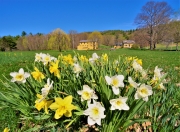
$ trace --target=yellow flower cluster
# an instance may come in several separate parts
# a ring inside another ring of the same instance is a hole
[[[142,66],[142,59],[138,59],[137,57],[127,57],[127,61],[129,61],[130,62],[135,60],[138,64]]]
[[[69,54],[65,56],[63,56],[63,63],[67,65],[68,64],[73,65],[74,62],[72,56]]]
[[[86,56],[82,55],[79,57],[80,61],[84,62],[88,62],[88,60]]]

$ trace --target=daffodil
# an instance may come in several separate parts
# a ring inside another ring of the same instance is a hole
[[[100,58],[96,53],[93,53],[92,56],[93,57],[88,60],[90,61],[88,62],[93,63]]]
[[[99,102],[94,101],[93,104],[88,104],[88,109],[86,109],[83,113],[83,114],[88,116],[88,121],[87,121],[89,125],[94,125],[96,123],[99,125],[101,125],[101,119],[105,118],[107,116],[105,115],[104,114],[105,108],[103,107],[102,106]]]
[[[123,83],[124,77],[123,75],[114,75],[116,76],[108,77],[110,76],[105,76],[105,81],[106,79],[107,84],[112,86],[112,89],[115,95],[118,95],[119,93],[119,87],[124,87],[124,81]]]
[[[60,78],[60,74],[59,67],[58,68],[59,61],[58,60],[55,62],[51,62],[50,65],[51,65],[49,69],[50,73],[54,73],[54,76],[58,76],[56,77]]]
[[[158,86],[158,89],[162,89],[165,90],[165,88],[163,84],[164,83],[160,83]]]
[[[126,59],[131,62],[132,61],[134,61],[135,60],[138,64],[142,66],[142,59],[138,59],[137,57],[127,57]]]
[[[74,62],[72,56],[69,54],[65,56],[63,56],[63,61],[66,65],[67,64],[73,65]]]
[[[106,63],[108,60],[108,55],[106,54],[102,54],[102,58]]]
[[[35,55],[35,61],[37,62],[41,62],[42,60],[42,55],[44,54],[40,53],[38,54],[37,52]]]
[[[53,84],[54,82],[52,80],[50,84],[50,78],[47,79],[47,85],[46,83],[42,89],[41,88],[42,94],[43,95],[41,96],[46,97],[51,89],[53,89]]]
[[[78,58],[83,62],[88,62],[88,60],[86,56],[82,55]]]
[[[163,70],[160,68],[159,69],[157,65],[154,70],[154,73],[155,77],[160,78],[162,77],[161,71]]]
[[[11,79],[11,82],[24,83],[26,82],[26,78],[27,78],[31,75],[29,73],[25,72],[24,71],[22,67],[21,69],[20,67],[19,72],[12,72],[11,71],[10,76],[14,77]]]
[[[142,66],[142,59],[135,59],[138,64]]]
[[[73,66],[73,70],[77,77],[78,77],[80,72],[82,71],[82,67],[77,63],[76,62]]]
[[[44,65],[46,65],[51,62],[52,59],[50,55],[48,54],[42,54],[42,61]]]
[[[52,100],[48,101],[45,99],[44,98],[42,95],[38,94],[37,95],[38,98],[35,102],[35,106],[38,111],[41,111],[39,110],[44,109],[46,114],[50,113],[48,112],[48,108],[52,103],[53,101]]]
[[[133,81],[131,77],[128,77],[128,81],[131,87],[132,87],[136,88],[140,85],[138,84],[134,81]]]
[[[135,94],[135,99],[140,99],[141,97],[144,101],[148,101],[148,96],[149,96],[153,94],[152,87],[148,85],[142,84],[142,86],[141,84],[139,88],[138,86],[136,93]]]
[[[147,71],[143,69],[142,70],[141,72],[142,78],[146,79],[147,77]]]
[[[37,69],[37,67],[34,68],[35,71],[30,73],[32,74],[32,75],[34,79],[40,82],[41,82],[41,80],[45,78],[44,74]]]
[[[74,63],[78,62],[78,59],[75,55],[73,58],[73,62],[76,62]]]
[[[135,59],[132,64],[133,67],[135,71],[137,71],[141,72],[142,71],[142,67]]]
[[[77,108],[75,107],[77,106],[75,106],[71,104],[72,102],[72,96],[70,96],[72,95],[68,96],[63,99],[59,97],[55,98],[55,102],[50,105],[50,109],[55,110],[56,110],[55,113],[55,119],[59,119],[60,118],[64,115],[67,117],[71,117],[72,116],[72,112],[71,111]]]
[[[6,127],[3,131],[4,132],[9,132],[10,130],[10,129]]]
[[[95,94],[94,90],[92,89],[87,85],[83,85],[83,90],[79,91],[76,92],[80,95],[81,95],[81,101],[87,100],[88,102],[89,104],[91,100],[92,99],[98,99],[98,98]]]
[[[117,110],[115,109],[122,110],[129,110],[129,107],[126,103],[126,102],[128,98],[126,97],[121,97],[120,95],[120,97],[116,99],[112,99],[110,100],[111,108],[109,109],[113,110]]]

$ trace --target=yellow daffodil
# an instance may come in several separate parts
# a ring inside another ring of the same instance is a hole
[[[73,65],[74,62],[72,57],[69,53],[67,56],[63,56],[63,61],[66,65],[67,64]]]
[[[42,95],[38,94],[37,95],[38,98],[35,102],[35,106],[38,111],[41,111],[39,110],[44,109],[46,114],[50,113],[48,112],[48,108],[52,103],[53,101],[52,100],[48,101],[45,99],[44,99]]]
[[[108,55],[107,54],[103,54],[102,57],[102,58],[106,63],[108,60]]]
[[[138,64],[142,66],[142,59],[138,59],[137,57],[128,57],[125,59],[129,62],[134,61],[135,60]]]
[[[44,74],[37,69],[37,67],[34,68],[35,71],[30,73],[32,74],[32,75],[34,79],[40,82],[41,82],[41,80],[45,78]]]
[[[55,116],[55,119],[59,119],[60,118],[64,115],[67,117],[71,117],[72,116],[72,112],[71,111],[77,108],[75,107],[77,106],[75,106],[71,104],[72,102],[72,96],[70,96],[72,95],[68,96],[63,99],[59,97],[55,98],[55,102],[50,105],[50,109],[55,110],[56,110],[55,114],[54,118]]]
[[[86,56],[82,55],[79,57],[80,61],[84,62],[88,62],[88,60]]]
[[[9,132],[11,130],[6,127],[3,132]]]
[[[58,67],[59,61],[58,60],[55,62],[51,62],[50,65],[51,65],[49,69],[50,73],[54,73],[54,76],[58,76],[56,77],[60,78],[60,72],[58,68],[60,67]]]

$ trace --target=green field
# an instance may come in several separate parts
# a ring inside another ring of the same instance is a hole
[[[157,51],[141,50],[123,49],[119,49],[117,50],[107,50],[87,51],[78,51],[76,50],[72,51],[72,50],[60,52],[58,51],[22,51],[4,52],[0,52],[0,69],[1,73],[0,75],[0,79],[4,81],[4,77],[2,76],[6,76],[9,79],[11,79],[9,73],[14,71],[18,71],[20,67],[25,68],[29,67],[28,68],[32,69],[32,65],[34,60],[35,54],[36,53],[40,53],[40,52],[44,53],[48,53],[53,56],[56,57],[61,54],[66,55],[66,54],[70,54],[74,55],[74,52],[78,53],[81,55],[85,55],[89,57],[91,57],[92,53],[96,52],[99,55],[106,53],[108,54],[110,59],[112,58],[116,58],[120,55],[125,56],[123,57],[130,56],[135,57],[135,56],[142,60],[143,64],[143,68],[153,70],[155,66],[162,67],[164,72],[168,72],[168,78],[171,78],[171,83],[177,84],[180,83],[180,51]],[[0,132],[4,127],[8,126],[12,128],[16,128],[18,123],[18,118],[17,113],[15,113],[10,109],[5,109],[0,112]],[[2,88],[3,87],[0,83],[0,87]]]

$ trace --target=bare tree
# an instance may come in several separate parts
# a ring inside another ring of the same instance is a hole
[[[73,30],[70,30],[69,33],[71,43],[72,49],[74,49],[78,42],[77,41],[77,31]]]
[[[135,42],[140,45],[140,48],[147,47],[149,42],[149,37],[147,33],[147,29],[140,29],[136,31],[135,30],[133,37],[134,38],[130,38],[136,41]]]
[[[156,33],[158,29],[157,26],[165,24],[168,22],[169,22],[171,14],[172,14],[172,9],[166,2],[162,2],[148,1],[142,8],[141,13],[139,13],[135,19],[135,23],[140,27],[138,28],[144,28],[148,29],[148,31],[147,33],[149,37],[149,42],[150,48],[151,50],[155,48],[156,48],[155,45],[156,44],[155,39],[157,34]]]
[[[103,35],[103,44],[108,45],[106,46],[110,46],[114,45],[114,36],[112,35]]]

